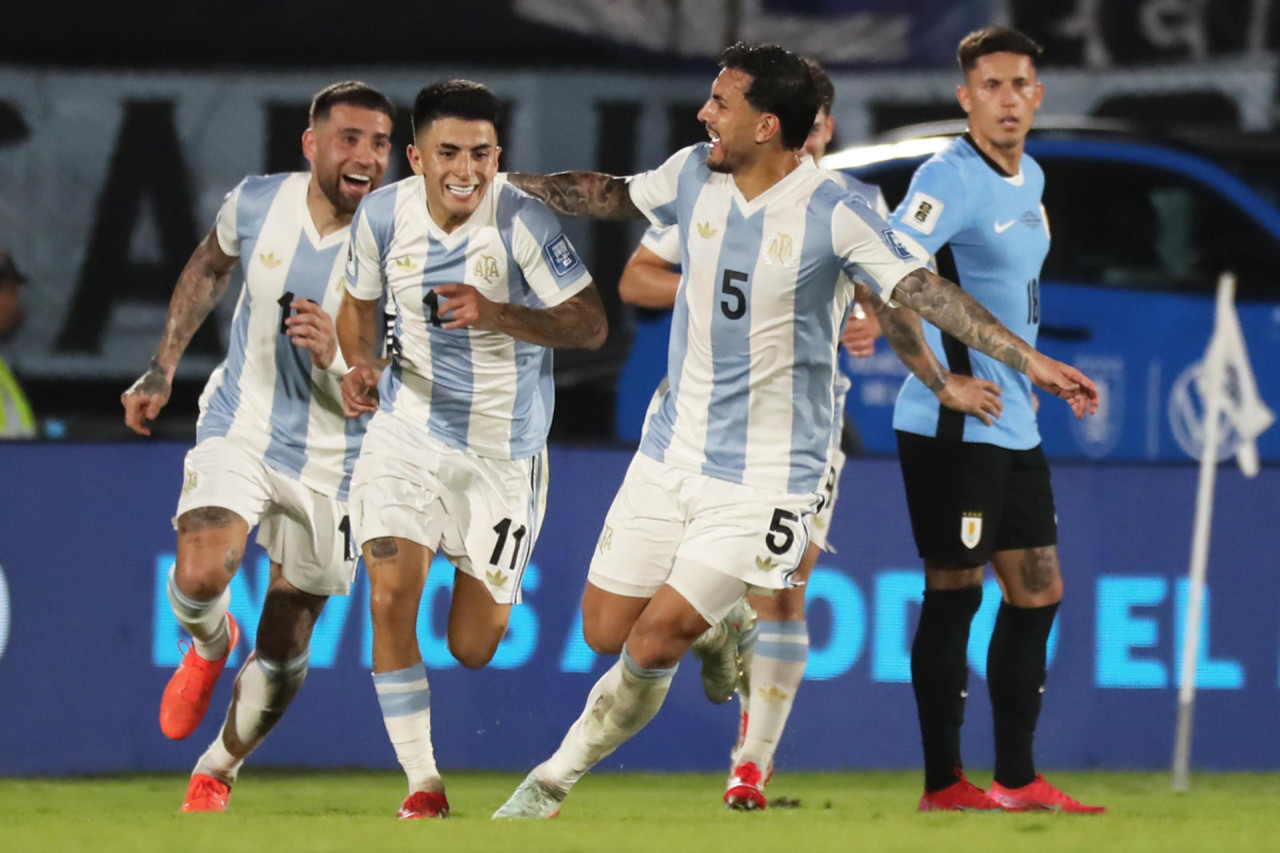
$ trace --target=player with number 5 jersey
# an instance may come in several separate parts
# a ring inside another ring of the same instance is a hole
[[[161,697],[160,726],[170,739],[190,736],[205,715],[216,680],[237,645],[239,629],[228,611],[230,580],[239,567],[250,528],[254,528],[272,563],[254,650],[238,674],[234,696],[221,732],[197,763],[182,811],[222,811],[241,764],[280,718],[306,677],[310,634],[329,594],[347,595],[354,577],[356,557],[345,500],[366,419],[345,419],[339,380],[347,367],[337,346],[332,317],[341,303],[349,224],[361,199],[378,187],[388,163],[393,106],[384,95],[359,82],[333,84],[315,96],[301,146],[311,172],[248,177],[226,197],[215,227],[192,254],[175,289],[162,342],[149,370],[122,396],[128,426],[143,435],[166,403],[179,357],[224,290],[233,271],[244,281],[233,320],[227,357],[210,378],[201,398],[196,447],[187,454],[175,520],[178,536],[176,563],[168,582],[168,597],[178,622],[194,639]]]
[[[545,443],[553,411],[552,347],[599,348],[607,332],[604,312],[590,276],[551,211],[498,175],[498,100],[481,84],[452,79],[424,88],[414,102],[414,143],[407,152],[415,175],[373,194],[362,203],[353,223],[347,289],[338,322],[340,342],[352,367],[343,381],[344,402],[352,415],[375,411],[352,481],[352,513],[371,583],[374,683],[387,730],[409,783],[400,818],[446,817],[450,809],[431,743],[429,685],[415,633],[419,604],[433,555],[442,553],[456,569],[447,632],[449,651],[467,668],[487,665],[505,632],[512,606],[520,602],[522,576],[539,533],[546,497]],[[389,365],[374,357],[383,332],[377,305],[387,295],[395,306],[394,342]]]
[[[655,225],[676,227],[680,236],[682,277],[677,291],[668,356],[669,389],[645,427],[641,445],[610,510],[593,559],[583,603],[584,633],[594,649],[621,652],[621,660],[598,681],[558,750],[530,774],[494,817],[548,817],[590,767],[646,724],[661,706],[680,658],[709,626],[721,625],[728,636],[744,627],[732,614],[743,594],[792,586],[805,547],[837,412],[834,379],[839,335],[859,279],[880,299],[905,304],[1032,375],[1082,412],[1096,405],[1096,390],[1083,374],[1033,351],[954,285],[929,272],[867,204],[799,153],[818,113],[818,89],[804,60],[776,45],[739,44],[726,48],[708,99],[698,114],[712,141],[680,151],[656,170],[627,178],[584,172],[545,176],[512,175],[514,183],[551,202],[558,212],[609,219],[643,215]]]

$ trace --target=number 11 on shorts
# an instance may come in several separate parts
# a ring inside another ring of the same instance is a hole
[[[510,568],[515,571],[520,553],[522,540],[526,533],[526,528],[523,524],[512,533],[511,528],[513,522],[511,518],[504,518],[493,527],[497,537],[494,549],[489,562],[493,565],[498,565],[505,549],[509,533],[512,540],[512,550],[510,562]]]

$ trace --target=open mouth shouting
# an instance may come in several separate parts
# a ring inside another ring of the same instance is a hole
[[[369,175],[354,173],[344,173],[341,177],[341,183],[346,189],[362,192],[366,192],[372,188],[373,178]]]

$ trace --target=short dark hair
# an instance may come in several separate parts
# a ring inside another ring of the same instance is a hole
[[[957,59],[963,75],[974,69],[979,58],[991,54],[1004,52],[1028,56],[1034,65],[1038,62],[1043,53],[1043,48],[1029,37],[1017,30],[1002,26],[991,26],[971,32],[960,41],[957,51]]]
[[[412,122],[415,136],[424,130],[438,118],[455,118],[467,121],[487,121],[498,127],[501,108],[496,96],[482,84],[464,79],[450,79],[433,84],[420,90],[415,99]]]
[[[808,67],[816,88],[818,96],[818,110],[830,115],[832,110],[835,98],[835,88],[828,74],[818,61],[805,56],[804,61]]]
[[[326,118],[334,106],[345,104],[381,112],[394,119],[396,110],[393,103],[379,91],[360,81],[342,81],[324,88],[313,97],[309,112],[309,122],[312,127],[319,121]]]
[[[751,76],[752,80],[744,95],[748,103],[757,111],[777,115],[781,125],[781,140],[785,148],[793,150],[802,148],[815,120],[819,104],[818,90],[809,67],[801,57],[775,44],[758,44],[739,42],[722,51],[719,62],[721,68],[741,71]]]

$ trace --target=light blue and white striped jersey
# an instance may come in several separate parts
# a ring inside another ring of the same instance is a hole
[[[830,435],[838,413],[834,393],[839,330],[854,295],[853,278],[868,283],[887,301],[895,284],[922,265],[897,239],[891,228],[861,199],[806,157],[790,174],[748,202],[729,175],[707,169],[708,144],[702,143],[676,153],[662,167],[630,178],[630,198],[655,226],[676,226],[680,237],[682,277],[676,299],[668,359],[668,391],[646,424],[640,451],[659,461],[717,478],[795,494],[816,492],[826,466]]]
[[[967,135],[957,138],[916,170],[904,201],[890,218],[901,237],[915,252],[936,257],[939,272],[959,284],[1008,328],[1034,346],[1040,322],[1039,275],[1051,241],[1048,224],[1041,201],[1044,184],[1043,171],[1031,157],[1023,155],[1018,175],[1009,175],[980,151]],[[924,337],[944,366],[953,372],[987,379],[1002,387],[1003,415],[988,427],[977,418],[941,408],[936,396],[914,376],[907,377],[895,406],[894,429],[916,434],[990,444],[1018,451],[1035,447],[1040,441],[1029,378],[993,358],[972,350],[926,321]]]
[[[390,368],[384,371],[379,383],[380,409],[421,428],[447,445],[491,458],[518,459],[536,455],[544,447],[554,408],[552,350],[499,332],[442,328],[436,286],[454,282],[473,286],[487,299],[541,309],[559,305],[588,286],[592,278],[547,206],[507,182],[505,174],[498,174],[469,220],[451,232],[445,232],[429,216],[423,177],[413,176],[376,191],[363,199],[352,223],[352,245],[347,269],[348,289],[355,298],[372,301],[388,294],[396,306],[395,341]]]
[[[222,252],[240,258],[235,274],[243,283],[232,323],[227,357],[211,376],[201,396],[197,440],[224,435],[262,458],[269,467],[295,478],[320,493],[346,500],[348,483],[367,419],[355,420],[344,418],[339,381],[345,368],[340,353],[327,371],[314,366],[308,350],[294,344],[285,333],[284,321],[295,298],[310,299],[335,318],[344,292],[343,271],[349,232],[344,228],[321,238],[306,206],[309,173],[246,177],[227,197],[217,217],[216,234]]]

